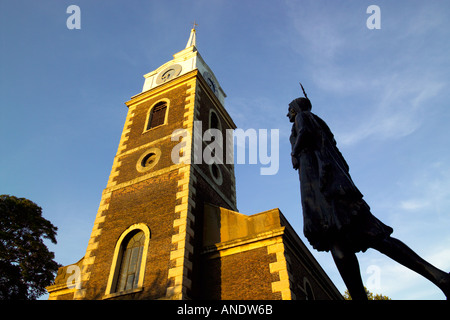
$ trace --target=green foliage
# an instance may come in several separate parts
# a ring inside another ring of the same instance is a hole
[[[364,288],[365,290],[369,301],[370,300],[393,300],[387,296],[383,296],[382,294],[375,294],[375,295],[371,292],[365,287]],[[352,300],[352,299],[348,290],[346,290],[343,296],[345,300]]]
[[[54,261],[54,253],[49,251],[42,239],[48,239],[56,245],[56,234],[57,228],[42,216],[42,209],[30,200],[7,195],[0,195],[0,299],[36,299],[46,292],[45,287],[51,284],[60,265]]]

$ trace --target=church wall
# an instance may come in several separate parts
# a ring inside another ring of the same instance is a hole
[[[267,299],[271,300],[277,298],[273,296],[271,284],[273,276],[270,272],[269,264],[275,261],[276,257],[272,254],[268,255],[266,246],[258,249],[251,250],[237,254],[225,256],[221,258],[222,277],[221,285],[222,293],[222,299],[254,299],[263,300]]]
[[[58,294],[58,295],[54,297],[50,296],[49,299],[50,300],[71,300],[73,299],[74,291],[75,290],[71,290],[71,292],[63,294]]]
[[[288,269],[291,276],[291,289],[294,295],[296,300],[326,300],[330,299],[319,285],[315,278],[309,271],[292,252],[287,253],[288,259]],[[306,288],[308,281],[313,292],[313,296],[308,296]]]
[[[203,231],[203,221],[204,207],[205,203],[211,204],[232,210],[236,210],[236,197],[235,192],[234,169],[232,164],[217,164],[221,172],[220,183],[217,182],[217,178],[213,177],[210,165],[203,162],[192,165],[195,178],[193,186],[196,192],[191,196],[194,204],[192,212],[195,217],[194,237],[191,241],[195,249],[192,256],[193,266],[191,274],[192,287],[189,293],[189,297],[194,299],[203,297],[204,283],[205,278],[203,262],[201,258]],[[217,105],[214,95],[201,77],[197,78],[195,121],[200,121],[202,129],[201,138],[210,127],[210,109],[214,110],[218,116],[225,143],[225,130],[232,128],[218,109],[223,108]],[[210,141],[205,142],[203,140],[201,147],[203,151]]]
[[[210,203],[227,208],[231,207],[210,187],[210,184],[196,171],[196,181],[194,185],[196,191],[194,196],[195,206],[192,210],[192,212],[195,217],[195,223],[194,228],[195,232],[195,236],[192,241],[194,248],[193,257],[192,284],[192,290],[190,293],[192,298],[198,298],[201,296],[202,286],[204,275],[203,263],[201,260],[201,254],[203,243],[203,237],[204,207],[205,203]]]
[[[234,164],[226,164],[226,152],[231,151],[226,149],[226,130],[233,129],[227,121],[221,111],[222,107],[218,107],[213,101],[215,99],[212,94],[200,78],[199,79],[199,88],[197,93],[198,99],[197,107],[198,109],[196,121],[201,121],[202,125],[202,138],[205,131],[210,129],[210,110],[215,111],[219,119],[223,138],[223,151],[222,164],[217,164],[221,172],[221,183],[217,183],[212,175],[210,166],[203,161],[201,164],[197,164],[196,166],[207,178],[212,188],[217,189],[233,204],[232,210],[236,210],[236,195],[234,169]],[[211,141],[202,141],[202,150],[212,143]],[[228,208],[231,205],[223,205],[210,201],[208,202]]]
[[[170,137],[173,131],[177,129],[182,128],[182,124],[184,120],[184,109],[188,95],[186,92],[189,87],[189,84],[183,84],[171,89],[170,91],[164,91],[159,94],[150,97],[130,107],[130,111],[134,114],[131,119],[132,123],[130,127],[126,149],[123,150],[122,153],[135,148],[168,136],[170,142]],[[163,99],[169,101],[169,105],[168,116],[166,124],[157,127],[144,132],[149,110],[153,105]]]
[[[144,285],[145,291],[133,295],[134,300],[144,298],[153,299],[165,296],[167,284],[167,276],[170,250],[172,245],[171,238],[173,231],[173,222],[174,216],[173,205],[176,201],[175,195],[177,171],[172,171],[167,174],[161,175],[151,180],[148,180],[114,191],[110,199],[105,221],[102,227],[102,235],[99,239],[98,248],[95,252],[95,263],[92,268],[85,299],[102,299],[105,293],[107,283],[113,258],[114,248],[121,234],[130,226],[137,223],[144,223],[149,227],[151,235],[145,270]],[[127,296],[119,296],[118,298],[127,298]]]
[[[324,271],[306,247],[284,216],[281,216],[281,222],[285,229],[284,239],[285,245],[285,253],[287,264],[287,268],[290,279],[290,284],[294,299],[301,300],[313,300],[328,300],[333,299],[338,300],[342,299],[342,296],[328,277]]]
[[[272,293],[272,282],[278,280],[278,274],[271,273],[269,265],[277,260],[274,254],[268,254],[267,247],[262,247],[238,253],[228,255],[212,257],[208,255],[203,256],[204,269],[202,282],[203,286],[202,299],[227,300],[277,300],[281,299],[281,292]]]

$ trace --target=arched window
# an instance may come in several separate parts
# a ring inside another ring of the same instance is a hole
[[[143,231],[134,232],[127,236],[122,245],[122,254],[120,258],[120,266],[117,281],[115,292],[119,292],[134,289],[138,287],[139,275],[141,271],[141,264],[145,240],[145,236]]]
[[[152,129],[165,123],[166,114],[167,108],[167,103],[166,101],[163,101],[159,102],[155,105],[153,107],[150,111],[149,116],[147,123],[146,130]]]
[[[149,228],[143,223],[138,223],[131,226],[121,234],[116,244],[107,285],[104,298],[105,299],[132,292],[137,292],[143,290],[145,264],[146,264],[148,249],[149,251],[150,232]]]
[[[223,182],[223,178],[222,173],[220,167],[215,163],[213,163],[209,166],[211,175],[216,184],[220,186]]]
[[[306,296],[306,300],[315,300],[315,298],[311,285],[309,281],[305,276],[304,279],[304,291]]]
[[[210,123],[209,127],[212,129],[221,129],[221,124],[219,118],[217,114],[214,110],[211,109],[210,112],[210,117],[209,119]]]

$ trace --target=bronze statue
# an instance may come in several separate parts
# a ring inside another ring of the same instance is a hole
[[[311,111],[312,106],[302,86],[303,93],[305,97],[297,98],[290,103],[288,117],[293,124],[290,139],[292,147],[292,165],[299,172],[301,195],[304,223],[304,234],[312,246],[319,251],[330,251],[338,269],[353,300],[366,300],[367,298],[361,277],[358,260],[355,253],[360,251],[365,252],[369,247],[377,250],[428,279],[441,289],[448,299],[450,295],[450,274],[440,270],[428,263],[420,257],[401,241],[391,237],[392,228],[384,224],[371,214],[369,205],[363,200],[363,196],[351,179],[348,165],[338,149],[333,135],[326,123]]]

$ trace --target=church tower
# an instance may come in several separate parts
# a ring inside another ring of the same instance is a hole
[[[81,272],[81,282],[74,295],[74,299],[101,299],[125,297],[131,299],[190,299],[196,287],[191,284],[197,270],[194,264],[196,253],[194,249],[195,243],[201,241],[201,213],[205,202],[236,211],[236,201],[234,168],[232,164],[218,163],[206,164],[201,157],[206,144],[201,137],[207,129],[214,128],[224,132],[228,129],[234,129],[235,125],[224,107],[225,94],[211,69],[206,64],[196,48],[196,31],[194,26],[185,49],[173,55],[173,59],[146,75],[142,92],[132,97],[126,104],[128,111],[120,141],[107,185],[103,193],[85,256],[80,262]],[[200,154],[200,159],[194,159],[194,154]]]

